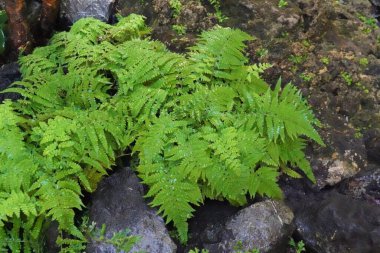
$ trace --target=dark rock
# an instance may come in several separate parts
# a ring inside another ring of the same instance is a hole
[[[99,19],[103,21],[109,21],[114,11],[115,0],[62,0],[60,8],[60,15],[61,19],[66,20],[62,23],[73,23],[81,18],[87,17],[91,17]]]
[[[375,6],[380,7],[380,0],[370,0],[371,3]]]
[[[189,241],[187,245],[186,249],[179,249],[178,253],[187,253],[191,249],[196,248],[205,248],[205,244],[210,248],[213,244],[216,248],[214,252],[217,250],[217,244],[223,240],[223,235],[225,232],[225,223],[234,215],[241,209],[231,205],[226,201],[205,200],[205,204],[197,208],[193,218],[189,219]]]
[[[366,131],[364,138],[365,138],[365,143],[367,151],[368,159],[373,162],[380,164],[380,129],[373,129]]]
[[[360,173],[353,178],[344,181],[342,185],[339,188],[342,193],[349,195],[356,199],[366,200],[368,202],[376,204],[380,206],[380,166],[374,165],[372,169],[367,170]]]
[[[283,252],[290,237],[294,229],[293,219],[294,217],[292,211],[286,205],[281,202],[266,200],[268,201],[259,202],[241,210],[233,217],[227,221],[223,237],[223,241],[215,245],[203,245],[212,252],[233,252],[236,247],[243,251],[257,249],[261,252]]]
[[[0,91],[1,91],[9,87],[9,85],[16,81],[20,79],[21,75],[19,71],[19,67],[17,63],[13,62],[15,63],[12,63],[6,64],[0,67]],[[5,94],[0,93],[0,103],[5,99],[15,99],[19,98],[19,95],[14,93],[3,93]]]
[[[295,214],[295,223],[297,227],[297,232],[301,238],[310,249],[316,252],[331,253],[341,252],[350,253],[373,253],[380,252],[380,206],[370,204],[366,201],[353,199],[347,196],[346,196],[333,191],[314,195],[308,193],[303,199],[294,199],[289,202]]]
[[[163,219],[156,214],[156,210],[149,208],[143,198],[144,192],[143,187],[134,173],[128,168],[124,168],[102,181],[99,186],[92,199],[92,203],[89,211],[90,221],[95,221],[99,228],[102,224],[106,224],[106,237],[109,238],[116,232],[127,229],[131,229],[131,234],[141,236],[141,241],[133,247],[132,252],[142,250],[153,253],[172,252],[176,252],[176,246],[171,239],[165,226]],[[96,242],[90,242],[86,252],[97,253],[116,252],[115,248],[107,244]]]

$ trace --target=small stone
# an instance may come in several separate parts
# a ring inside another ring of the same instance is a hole
[[[284,203],[276,201],[268,200],[267,201],[256,203],[240,211],[226,223],[226,229],[229,233],[225,232],[231,238],[226,238],[223,242],[219,243],[219,252],[233,252],[234,248],[238,245],[239,249],[243,251],[257,249],[262,253],[274,251],[285,247],[294,229],[293,221],[294,217],[293,212]]]

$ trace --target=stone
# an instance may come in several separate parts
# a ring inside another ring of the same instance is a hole
[[[105,224],[106,228],[106,237],[111,238],[113,233],[122,231],[126,229],[131,229],[131,235],[136,235],[141,236],[141,241],[134,246],[131,252],[142,251],[153,253],[167,253],[176,252],[176,246],[169,236],[163,219],[156,214],[156,210],[149,208],[143,197],[144,193],[143,187],[136,175],[128,168],[124,168],[100,182],[97,190],[94,194],[90,206],[89,213],[90,221],[96,222],[98,228]],[[96,253],[116,253],[116,249],[111,245],[100,242],[91,241],[88,246],[87,252]]]
[[[256,203],[248,207],[241,210],[226,223],[225,230],[224,240],[218,244],[218,250],[209,252],[233,252],[236,247],[243,251],[258,249],[261,253],[270,252],[274,252],[280,249],[284,249],[294,229],[293,221],[294,217],[293,213],[290,208],[286,206],[283,202],[268,200]]]
[[[103,21],[109,21],[114,11],[115,0],[62,0],[60,8],[60,18],[66,21],[66,23],[73,23],[81,18],[87,17],[91,17],[99,19]]]

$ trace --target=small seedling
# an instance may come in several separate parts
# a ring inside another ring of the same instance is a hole
[[[183,35],[187,33],[186,32],[187,29],[185,25],[172,25],[172,29],[179,35]]]
[[[363,67],[367,67],[369,63],[369,62],[368,58],[364,57],[365,58],[361,58],[359,61],[359,64]]]
[[[308,82],[309,82],[313,79],[314,75],[315,74],[309,73],[301,73],[299,76],[303,81]]]
[[[264,48],[261,48],[256,51],[256,55],[258,58],[262,58],[268,55],[268,51],[269,53],[268,49]]]
[[[298,242],[295,242],[293,238],[291,238],[289,242],[289,245],[294,249],[295,253],[299,253],[306,252],[305,245],[303,241],[302,240]]]
[[[348,86],[351,86],[353,84],[353,80],[351,74],[348,73],[344,71],[345,72],[341,72],[341,76],[345,82],[346,82]]]
[[[279,8],[283,8],[287,6],[288,6],[288,2],[285,0],[279,0],[278,5]]]
[[[329,65],[330,61],[328,57],[323,57],[319,60],[325,65]]]
[[[181,4],[180,0],[170,0],[169,2],[170,8],[171,8],[173,12],[173,16],[174,18],[178,17],[182,10],[182,2]]]
[[[297,65],[302,63],[306,61],[307,57],[308,56],[302,55],[290,55],[289,60],[290,61],[294,64],[296,64]]]

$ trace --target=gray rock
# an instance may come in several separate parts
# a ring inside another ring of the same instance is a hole
[[[115,233],[126,229],[130,229],[132,235],[137,235],[141,236],[141,241],[133,247],[132,252],[142,250],[151,253],[164,253],[176,252],[176,246],[171,239],[165,226],[163,219],[156,214],[156,211],[149,207],[144,200],[143,195],[144,194],[143,187],[134,173],[128,168],[124,168],[101,182],[97,190],[93,196],[90,211],[90,220],[96,222],[97,226],[106,225],[106,237],[109,238]],[[116,249],[112,246],[104,243],[94,242],[90,242],[86,252],[97,253],[116,253]]]
[[[226,232],[226,239],[218,245],[218,251],[214,252],[232,252],[237,245],[239,249],[243,251],[257,249],[261,252],[277,252],[283,250],[291,235],[294,230],[293,220],[294,216],[290,208],[281,202],[269,200],[257,203],[256,203],[240,211],[225,224],[229,234],[228,236]]]
[[[93,17],[104,21],[108,21],[113,13],[114,9],[115,0],[62,0],[60,8],[60,17],[70,23],[74,23],[76,21],[81,18],[88,17]]]

